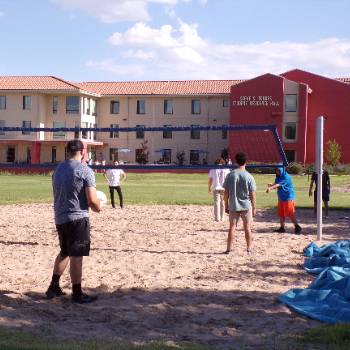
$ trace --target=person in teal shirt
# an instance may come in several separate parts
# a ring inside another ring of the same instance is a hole
[[[227,254],[231,251],[233,239],[235,234],[236,226],[236,222],[241,218],[242,218],[247,248],[248,255],[252,255],[252,240],[251,225],[256,212],[256,184],[252,175],[246,171],[247,156],[243,153],[237,153],[235,157],[236,162],[239,167],[227,175],[223,186],[225,190],[224,198],[225,206],[225,212],[229,214],[229,226],[227,242],[227,248],[225,252]]]

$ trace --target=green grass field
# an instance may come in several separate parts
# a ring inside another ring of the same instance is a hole
[[[211,205],[212,199],[207,190],[207,183],[208,179],[206,174],[187,174],[153,173],[141,174],[129,173],[127,180],[123,185],[123,192],[126,205],[131,204],[166,204],[170,205],[174,204],[183,205],[189,204],[204,205]],[[42,175],[0,175],[0,204],[47,202],[52,202],[51,177]],[[274,176],[270,175],[260,175],[255,175],[258,189],[257,194],[257,204],[258,208],[270,208],[276,206],[276,193],[265,194],[266,183],[273,182]],[[313,204],[313,200],[308,197],[309,180],[307,176],[293,176],[293,180],[296,193],[296,203],[298,207],[311,208]],[[330,206],[334,209],[345,209],[350,207],[350,194],[340,190],[332,192]],[[350,176],[331,176],[331,183],[332,187],[340,188],[346,186],[350,186]],[[106,182],[101,174],[97,174],[97,188],[103,191],[108,195],[108,187]]]

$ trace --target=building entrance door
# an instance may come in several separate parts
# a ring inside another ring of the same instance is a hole
[[[31,162],[31,147],[27,147],[27,149],[26,162],[30,164]]]
[[[51,162],[54,163],[56,163],[57,159],[57,151],[56,146],[52,146]]]
[[[15,162],[15,155],[16,151],[15,146],[8,146],[7,149],[7,162],[11,163]]]

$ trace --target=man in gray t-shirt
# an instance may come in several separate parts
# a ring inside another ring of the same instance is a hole
[[[88,295],[82,292],[81,285],[83,256],[88,256],[90,249],[90,239],[89,208],[98,213],[101,209],[96,193],[95,177],[92,170],[81,162],[84,156],[84,144],[79,140],[73,140],[68,142],[67,147],[67,151],[69,159],[60,164],[56,169],[53,175],[53,184],[54,206],[55,222],[60,244],[60,252],[57,256],[55,261],[51,283],[46,293],[48,299],[60,296],[65,294],[59,286],[59,281],[69,262],[70,264],[70,273],[72,285],[72,301],[79,303],[88,303],[96,300],[96,297]]]
[[[226,254],[230,253],[236,227],[236,223],[240,217],[242,218],[247,246],[247,251],[248,255],[252,254],[251,248],[252,242],[251,226],[252,218],[255,214],[256,210],[256,184],[252,175],[247,172],[245,168],[247,159],[245,153],[237,153],[235,158],[239,168],[228,174],[223,185],[225,192],[224,196],[225,210],[229,214],[230,220],[230,224],[228,232],[227,247]]]
[[[85,187],[96,187],[94,171],[81,162],[76,160],[68,160],[58,165],[53,175],[52,183],[53,187],[55,220],[56,226],[68,222],[83,218],[87,218],[89,215],[88,211],[89,207],[85,191]]]

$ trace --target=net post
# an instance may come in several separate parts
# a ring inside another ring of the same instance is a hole
[[[278,150],[280,154],[284,167],[287,167],[288,165],[288,161],[282,145],[279,135],[278,136],[277,126],[272,126],[270,129],[273,135],[278,148]]]
[[[315,170],[317,174],[317,200],[316,204],[317,212],[317,239],[318,241],[322,240],[322,227],[323,229],[322,220],[322,190],[323,190],[322,186],[323,160],[323,138],[324,122],[324,118],[325,117],[321,116],[316,119],[316,155]]]

